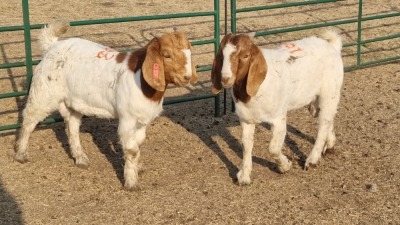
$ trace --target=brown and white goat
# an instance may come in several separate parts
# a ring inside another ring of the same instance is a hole
[[[154,38],[144,47],[136,51],[125,53],[121,53],[102,45],[78,38],[74,38],[58,41],[59,35],[65,33],[69,25],[62,21],[56,21],[43,28],[39,39],[45,55],[35,70],[26,107],[23,112],[23,121],[19,138],[16,145],[15,159],[20,162],[27,162],[27,150],[29,137],[37,124],[51,113],[58,110],[64,119],[67,127],[71,152],[77,166],[88,167],[89,160],[81,147],[79,136],[79,127],[83,115],[105,118],[119,118],[118,132],[123,149],[125,162],[124,169],[125,188],[132,190],[138,186],[138,164],[140,153],[139,146],[145,139],[147,126],[161,113],[164,93],[169,83],[182,86],[196,81],[197,77],[194,65],[191,59],[191,44],[183,33],[177,32],[170,33]]]
[[[212,69],[212,92],[217,93],[223,88],[232,88],[232,96],[235,101],[236,113],[239,117],[242,128],[242,142],[244,149],[243,162],[237,177],[240,184],[250,184],[250,175],[252,168],[252,153],[255,124],[266,122],[271,124],[273,136],[269,146],[269,151],[277,161],[278,167],[281,172],[285,172],[290,169],[292,163],[288,159],[281,151],[283,146],[286,133],[287,112],[310,104],[310,112],[315,115],[319,113],[319,123],[317,139],[312,150],[305,163],[305,168],[316,164],[320,158],[322,153],[333,149],[335,138],[333,121],[337,110],[343,78],[343,64],[341,56],[342,43],[339,35],[332,31],[325,31],[320,38],[310,37],[284,44],[280,47],[275,49],[267,49],[256,46],[248,35],[237,35],[229,34],[224,37],[222,41]]]

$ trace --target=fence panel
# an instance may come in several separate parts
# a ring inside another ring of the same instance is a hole
[[[220,8],[219,0],[214,0],[213,3],[214,7],[213,11],[180,13],[173,14],[153,15],[130,17],[115,18],[75,21],[70,22],[70,26],[80,26],[102,24],[114,23],[131,22],[153,20],[159,20],[183,18],[204,17],[213,17],[214,25],[214,35],[213,39],[203,40],[197,40],[190,43],[194,46],[199,45],[214,44],[214,53],[218,50],[220,39]],[[25,61],[19,62],[0,64],[0,69],[6,69],[20,67],[25,67],[26,71],[26,90],[4,93],[0,93],[0,99],[10,98],[28,95],[33,73],[33,66],[38,64],[40,61],[32,61],[31,31],[33,30],[42,28],[44,24],[30,24],[29,7],[29,0],[22,0],[23,20],[23,26],[14,26],[0,27],[0,32],[24,31],[25,53]],[[169,99],[164,101],[164,105],[180,103],[185,102],[213,98],[214,100],[214,104],[215,116],[220,115],[220,95],[208,94],[202,94],[194,96]],[[0,131],[20,128],[20,123],[5,125],[0,126]],[[39,124],[49,124],[64,120],[61,118],[48,118]],[[197,72],[209,71],[212,67],[208,65],[196,68]]]
[[[371,43],[393,39],[400,37],[400,33],[363,40],[362,35],[363,28],[362,27],[362,23],[366,21],[376,20],[400,16],[400,12],[394,12],[382,13],[375,15],[363,16],[363,0],[358,0],[358,13],[357,18],[335,20],[319,23],[274,29],[256,32],[256,37],[298,31],[333,26],[348,24],[357,23],[357,42],[344,43],[343,47],[357,46],[356,63],[351,65],[346,66],[346,70],[356,69],[361,67],[379,63],[388,62],[400,59],[400,55],[367,61],[362,61],[362,56],[363,52],[361,46]],[[242,13],[259,11],[260,10],[266,10],[279,9],[291,7],[311,5],[326,3],[342,2],[339,0],[314,0],[281,4],[262,6],[243,8],[236,8],[236,0],[231,0],[231,27],[232,33],[236,33],[237,21],[237,14]]]
[[[295,26],[283,26],[276,28],[270,28],[266,27],[256,32],[256,37],[303,31],[318,28],[333,26],[341,26],[349,24],[356,24],[356,41],[344,43],[344,48],[351,47],[356,47],[354,63],[346,66],[345,70],[350,70],[379,63],[395,61],[400,59],[400,54],[380,58],[372,60],[365,60],[364,55],[368,53],[362,47],[372,43],[395,39],[400,37],[400,33],[379,36],[367,39],[363,39],[363,24],[369,21],[381,20],[392,18],[399,17],[400,13],[396,11],[365,15],[363,13],[363,1],[359,0],[354,5],[357,9],[357,15],[353,17],[344,17],[327,21],[304,24],[300,24]],[[214,30],[212,39],[202,40],[196,40],[192,42],[192,46],[214,44],[214,54],[217,52],[220,40],[220,23],[222,19],[227,30],[228,18],[220,18],[220,0],[213,0],[213,11],[190,12],[170,14],[140,16],[89,20],[72,21],[70,26],[79,26],[133,22],[184,18],[205,17],[213,17],[213,22]],[[20,67],[26,69],[26,86],[25,90],[12,92],[0,93],[0,99],[15,98],[28,95],[33,72],[33,66],[37,65],[40,61],[32,59],[31,31],[42,28],[44,24],[31,24],[29,13],[29,0],[22,0],[23,21],[23,25],[19,26],[8,26],[0,27],[0,33],[7,32],[23,31],[24,37],[25,61],[0,64],[0,70]],[[287,9],[303,7],[310,7],[340,3],[346,1],[336,0],[314,0],[300,1],[281,4],[276,4],[268,5],[238,8],[236,0],[230,0],[230,29],[232,33],[237,33],[238,21],[242,18],[237,15],[242,14],[258,12],[271,12],[272,10]],[[166,105],[204,99],[214,99],[214,106],[215,116],[220,115],[220,95],[205,94],[181,98],[179,97],[168,99],[163,103]],[[20,128],[20,123],[6,125],[0,124],[0,131]],[[47,124],[62,121],[62,118],[48,118],[40,124]],[[198,73],[211,70],[211,66],[207,65],[197,68]],[[224,90],[224,112],[226,112],[226,93]],[[225,14],[228,10],[228,0],[225,0]],[[249,4],[249,2],[243,3],[242,4]]]

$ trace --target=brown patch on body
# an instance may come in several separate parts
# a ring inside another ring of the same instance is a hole
[[[121,53],[119,53],[116,57],[116,62],[118,63],[122,63],[126,57],[127,55],[127,53],[125,52]]]

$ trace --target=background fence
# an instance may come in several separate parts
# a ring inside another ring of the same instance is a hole
[[[230,18],[230,28],[232,33],[237,33],[237,27],[241,28],[238,22],[242,19],[239,14],[253,13],[259,11],[265,11],[269,12],[273,10],[325,4],[329,3],[344,2],[336,0],[315,0],[303,1],[281,4],[276,4],[260,6],[238,8],[236,0],[230,0],[230,7],[227,0],[225,0],[225,18],[221,20],[220,0],[213,0],[213,11],[190,12],[183,13],[129,17],[74,21],[71,22],[71,26],[82,26],[100,24],[135,22],[139,21],[202,17],[212,17],[214,26],[213,38],[205,40],[196,40],[192,42],[192,46],[201,45],[214,44],[214,54],[218,49],[220,38],[220,23],[225,22],[225,31],[228,27],[228,22]],[[400,33],[377,37],[370,39],[363,39],[363,22],[400,16],[400,12],[392,12],[363,16],[363,1],[358,0],[358,15],[354,18],[348,18],[309,24],[303,24],[270,29],[266,27],[256,32],[256,37],[266,36],[318,28],[332,26],[336,26],[348,24],[356,24],[357,28],[357,42],[344,43],[344,47],[356,47],[355,63],[346,66],[346,70],[349,70],[378,63],[387,62],[400,59],[400,55],[395,55],[367,61],[363,60],[363,55],[362,46],[375,42],[379,42],[400,37]],[[28,95],[33,72],[33,66],[39,64],[39,60],[32,60],[31,31],[42,28],[44,24],[31,24],[29,13],[29,0],[22,0],[23,21],[23,25],[19,26],[6,26],[0,27],[0,33],[5,32],[10,32],[23,31],[24,35],[25,49],[25,61],[0,64],[0,69],[8,69],[18,67],[24,67],[26,71],[26,90],[2,93],[0,93],[0,99],[13,98]],[[220,95],[204,94],[184,98],[180,97],[169,99],[164,102],[165,105],[189,101],[204,99],[213,99],[215,107],[215,116],[220,115]],[[0,131],[20,128],[20,123],[13,124],[0,124]],[[48,118],[40,124],[47,124],[63,120],[61,118]],[[210,71],[211,67],[210,64],[196,68],[198,72]],[[226,111],[226,92],[224,92],[224,111]],[[228,9],[231,13],[228,19]],[[2,106],[1,111],[7,111]]]
[[[199,40],[191,42],[192,46],[210,44],[214,44],[214,53],[218,50],[220,34],[220,28],[219,23],[220,19],[219,0],[214,0],[214,11],[182,13],[159,15],[154,15],[131,17],[116,18],[79,21],[74,21],[70,22],[70,26],[80,26],[100,24],[115,23],[130,22],[152,20],[158,20],[182,18],[188,18],[212,16],[214,21],[214,38],[206,40]],[[26,67],[26,84],[27,90],[7,93],[0,93],[0,99],[18,97],[28,95],[33,73],[33,66],[38,64],[39,61],[32,61],[31,30],[43,28],[44,24],[30,24],[29,7],[29,0],[22,0],[23,14],[23,26],[14,26],[0,27],[0,32],[24,31],[25,47],[25,56],[26,60],[23,62],[9,63],[1,64],[0,69],[5,69],[17,67]],[[164,101],[164,105],[204,99],[213,98],[215,103],[215,116],[220,115],[220,95],[208,94],[204,94],[195,96],[183,98],[177,98]],[[0,131],[14,129],[21,127],[19,123],[14,124],[0,126]],[[62,121],[61,116],[56,118],[49,118],[39,124],[48,124]],[[211,70],[211,66],[203,66],[196,69],[197,72],[207,71]]]
[[[331,26],[335,26],[347,24],[357,23],[357,41],[352,43],[344,43],[343,47],[357,46],[357,51],[356,55],[357,59],[355,64],[346,66],[346,70],[356,69],[357,68],[374,64],[391,61],[400,59],[400,55],[367,61],[362,61],[362,54],[363,54],[361,46],[375,42],[398,38],[400,37],[400,33],[363,40],[362,31],[363,31],[362,22],[400,16],[400,12],[393,12],[367,16],[363,16],[363,0],[358,0],[358,14],[357,18],[343,19],[313,24],[301,25],[294,27],[288,27],[256,32],[256,36],[263,36],[298,31],[311,29]],[[280,9],[285,8],[319,4],[326,3],[341,2],[337,0],[315,0],[280,4],[264,6],[243,8],[236,8],[236,0],[231,0],[231,27],[232,33],[236,33],[237,21],[237,14],[242,13],[264,10]],[[337,14],[341,14],[339,10]]]

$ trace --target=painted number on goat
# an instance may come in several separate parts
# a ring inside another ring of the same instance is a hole
[[[290,42],[288,43],[283,44],[283,47],[288,48],[290,52],[290,53],[294,53],[302,50],[297,46],[296,47],[295,43]]]
[[[109,60],[113,58],[115,56],[114,52],[117,52],[114,49],[107,47],[103,50],[98,52],[97,57],[98,58],[104,58],[105,60]]]

